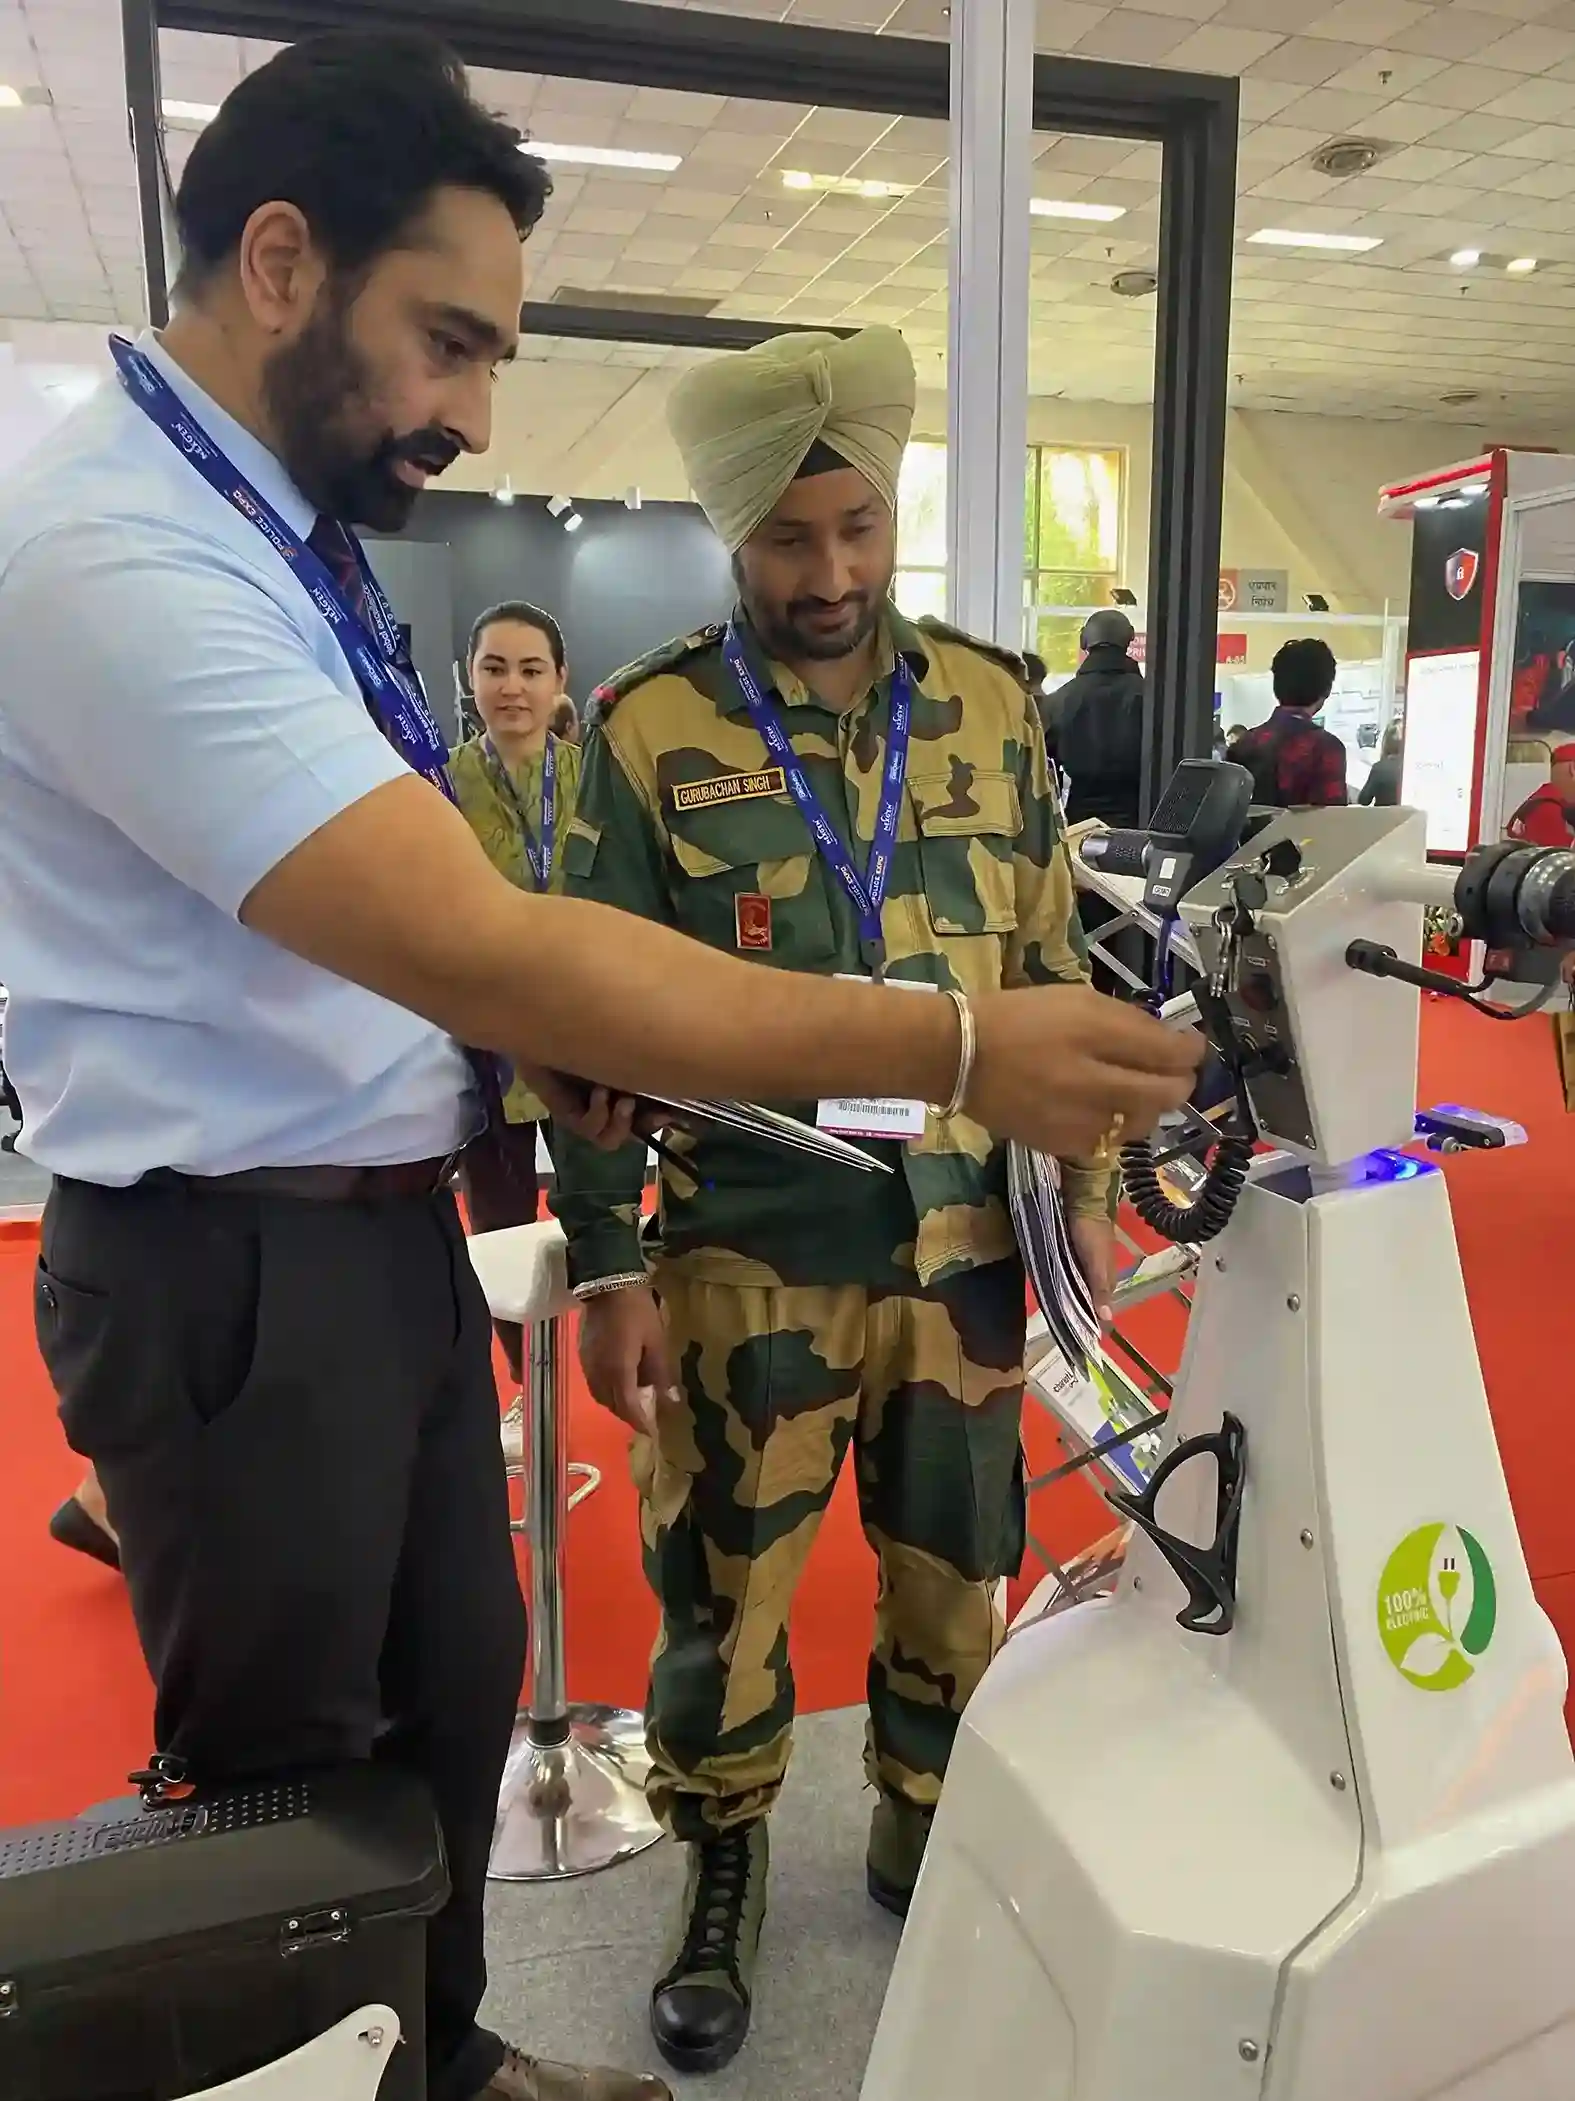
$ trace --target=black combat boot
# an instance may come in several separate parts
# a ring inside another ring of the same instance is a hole
[[[676,1955],[654,1988],[651,2005],[652,2033],[664,2059],[682,2073],[703,2073],[720,2069],[736,2055],[748,2035],[759,1936],[765,1911],[769,1853],[766,1822],[762,1819],[689,1846],[689,1866]]]

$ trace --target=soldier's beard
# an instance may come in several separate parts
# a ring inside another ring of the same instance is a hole
[[[767,604],[741,586],[741,594],[751,625],[768,654],[786,664],[839,661],[864,648],[876,631],[892,585],[889,576],[880,589],[851,592],[835,602],[806,597],[781,604]]]

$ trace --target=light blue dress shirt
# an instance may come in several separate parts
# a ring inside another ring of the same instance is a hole
[[[122,1186],[161,1166],[201,1176],[263,1166],[378,1164],[444,1156],[479,1118],[468,1063],[450,1038],[417,1017],[286,952],[239,923],[239,908],[261,879],[325,823],[406,769],[370,719],[337,642],[290,570],[258,531],[210,487],[112,379],[0,488],[0,979],[9,987],[5,1063],[26,1112],[21,1150],[57,1175]],[[141,345],[234,464],[303,537],[315,515],[276,459],[201,392],[149,336]]]

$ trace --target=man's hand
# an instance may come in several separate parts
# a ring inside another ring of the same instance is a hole
[[[649,1136],[663,1127],[659,1118],[641,1114],[637,1099],[599,1086],[585,1088],[548,1069],[518,1065],[515,1072],[547,1106],[555,1122],[602,1151],[615,1151],[635,1136]]]
[[[657,1402],[675,1387],[676,1379],[666,1330],[659,1305],[649,1286],[634,1285],[585,1300],[581,1307],[580,1359],[592,1394],[599,1403],[636,1431],[650,1436],[655,1434]]]
[[[1107,1216],[1097,1214],[1073,1215],[1067,1222],[1074,1255],[1092,1296],[1101,1328],[1108,1333],[1113,1317],[1112,1298],[1117,1260],[1114,1226]]]
[[[1064,1159],[1086,1158],[1117,1132],[1122,1143],[1140,1138],[1189,1097],[1207,1045],[1197,1032],[1170,1030],[1148,1015],[1080,984],[1007,991],[976,1000],[977,1058],[966,1105],[968,1113],[998,1138],[1013,1138]]]

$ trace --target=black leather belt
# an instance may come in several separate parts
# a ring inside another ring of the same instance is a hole
[[[143,1186],[175,1184],[198,1193],[276,1196],[327,1203],[376,1203],[429,1196],[445,1188],[452,1178],[458,1155],[385,1165],[354,1166],[326,1165],[250,1169],[217,1176],[187,1175],[165,1168],[141,1177]]]

